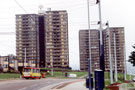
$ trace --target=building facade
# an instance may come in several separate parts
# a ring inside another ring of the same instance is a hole
[[[12,58],[9,56],[0,56],[0,68],[2,68],[4,72],[11,70],[17,71],[19,69],[17,67],[18,63],[16,59],[17,58]]]
[[[66,11],[47,11],[46,14],[47,12],[46,19],[47,17],[46,22],[47,22],[46,25],[46,65],[47,67],[51,67],[53,63],[54,68],[55,67],[65,67],[65,68],[69,66],[69,57],[68,36],[68,16]]]
[[[91,51],[91,68],[93,72],[95,69],[99,69],[100,67],[99,62],[100,64],[99,60],[99,56],[100,58],[99,53],[99,49],[100,51],[99,46],[99,42],[100,44],[99,39],[99,30],[80,30],[79,33],[79,41],[80,55],[80,70],[86,71],[87,69],[88,71],[88,62],[89,54],[90,54],[89,52]],[[90,37],[90,43],[89,40],[89,35]],[[90,44],[90,48],[89,50],[89,46]]]
[[[79,40],[80,56],[80,70],[85,70],[85,72],[88,68],[89,49],[89,45],[90,45],[91,51],[91,67],[93,72],[95,69],[99,69],[100,67],[100,61],[99,63],[100,57],[100,48],[99,44],[100,46],[99,38],[100,40],[99,34],[99,30],[90,30],[90,42],[89,39],[89,30],[80,30],[79,35]],[[116,44],[116,52],[117,64],[117,68],[118,72],[124,72],[124,49],[125,41],[124,32],[124,28],[122,27],[112,27],[114,28],[110,28],[110,35],[111,49],[112,55],[111,53],[113,65],[113,71],[115,67],[115,62],[114,57],[115,53],[114,52],[114,34],[115,32]],[[105,28],[105,30],[103,30],[103,37],[104,53],[104,59],[105,67],[105,71],[109,71],[110,69],[109,55],[109,51],[108,46],[109,48],[108,39],[108,32]]]
[[[39,61],[38,63],[39,59],[39,47],[38,32],[39,28],[38,30],[38,16],[35,14],[20,14],[16,15],[16,53],[18,61],[18,66],[23,67],[21,66],[25,66],[26,63],[26,66],[32,66],[33,64],[33,67],[37,65],[38,65]]]
[[[125,42],[124,27],[113,27],[111,28],[110,29],[110,36],[111,52],[112,60],[113,70],[115,70],[115,52],[114,48],[116,47],[116,53],[117,67],[118,72],[124,72],[124,54],[125,50],[124,52],[125,48],[124,50]],[[105,70],[108,71],[110,70],[109,53],[108,37],[108,32],[107,30],[103,30],[103,34],[104,38],[103,37],[104,41],[103,39],[104,43],[104,56],[105,66]],[[114,39],[114,35],[115,33],[115,37]]]
[[[18,63],[18,66],[24,66],[24,64],[27,64],[26,66],[39,67],[51,67],[53,64],[53,67],[65,67],[65,68],[69,67],[69,59],[68,40],[68,19],[67,12],[65,11],[48,11],[38,14],[20,14],[16,15],[16,52],[17,58],[20,63]],[[26,63],[25,62],[26,60]]]

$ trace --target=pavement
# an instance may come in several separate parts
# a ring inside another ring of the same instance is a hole
[[[39,90],[43,88],[45,88],[42,90],[50,90],[52,89],[47,89],[46,87],[55,85],[56,84],[60,83],[69,82],[70,80],[70,82],[74,80],[68,79],[58,79],[48,78],[46,79],[33,79],[27,80],[23,79],[15,80],[10,80],[0,81],[0,90]]]
[[[75,89],[82,90],[88,90],[85,86],[85,79],[58,79],[48,78],[46,79],[38,79],[30,80],[32,79],[28,80],[23,79],[15,80],[10,80],[0,81],[0,90],[77,90]]]
[[[68,85],[62,88],[61,90],[88,90],[85,85],[85,81],[84,80],[82,81],[76,82]]]
[[[61,83],[57,84],[56,84],[52,86],[53,85],[40,89],[41,90],[88,90],[85,86],[85,80],[83,79],[79,80],[75,80],[67,82],[68,81],[64,82]]]

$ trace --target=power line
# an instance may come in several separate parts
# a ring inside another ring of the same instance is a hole
[[[28,12],[20,5],[22,4],[20,4],[15,0],[14,0],[19,7],[26,13]]]
[[[0,35],[7,35],[12,34],[10,35],[15,35],[15,32],[0,32]]]
[[[86,6],[84,5],[85,3],[84,2],[78,3],[79,2],[75,3],[72,3],[66,4],[66,7],[65,6],[64,4],[65,9],[67,7],[69,9],[70,8],[71,9],[79,7],[80,9],[82,6]],[[58,4],[54,3],[54,6],[51,2],[50,4],[46,4],[49,5],[51,7],[56,7],[61,8],[59,7],[63,8],[63,4],[61,3]],[[20,4],[15,0],[14,0],[21,9],[26,13],[28,12],[23,8],[24,7]],[[36,5],[24,5],[26,7],[28,7],[31,6],[29,7],[34,6],[38,6]],[[10,8],[15,8],[16,10],[16,7],[12,7]],[[48,7],[48,6],[47,5],[47,7]],[[34,8],[34,10],[35,10],[35,9]]]
[[[60,2],[56,2],[46,3],[48,5],[59,5],[57,6],[62,5],[66,5],[62,3],[70,4],[82,3],[82,1],[78,0],[80,1],[77,1],[74,3],[73,0],[69,1],[71,0],[68,0],[68,2],[63,2],[65,1]]]

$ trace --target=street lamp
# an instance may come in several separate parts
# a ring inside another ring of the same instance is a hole
[[[112,65],[112,59],[111,52],[111,48],[110,35],[109,23],[108,21],[106,25],[107,25],[108,38],[108,42],[109,50],[109,56],[110,68],[110,80],[111,78],[110,83],[113,84],[113,78]]]
[[[89,2],[90,4],[89,0],[87,0],[87,4],[88,14],[88,22],[89,36],[89,45],[88,43],[89,47],[89,52],[88,65],[88,69],[89,83],[89,90],[93,89],[91,87],[91,52],[90,39],[90,13]]]
[[[126,53],[125,44],[125,42],[123,46],[124,50],[123,48],[124,56],[124,67],[125,65],[124,70],[124,78],[126,82],[127,78],[127,71],[126,58]]]
[[[114,39],[114,53],[115,65],[115,81],[118,82],[117,71],[117,62],[116,49],[116,35],[114,31],[113,35]]]
[[[51,76],[55,75],[53,73],[53,55],[52,57],[51,68]]]
[[[51,61],[51,76],[55,75],[53,73],[53,54],[50,61]],[[47,48],[52,49],[55,47],[51,45],[53,44],[52,43],[47,43]]]
[[[25,53],[24,63],[24,67],[26,67],[26,48],[24,49]]]

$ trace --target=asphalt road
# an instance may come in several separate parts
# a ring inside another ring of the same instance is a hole
[[[65,79],[39,79],[41,80],[38,79],[36,80],[14,80],[0,81],[0,90],[39,90],[39,89],[47,87],[52,85],[52,86],[56,84],[58,84],[64,82],[72,81],[73,80]],[[49,90],[47,88],[43,90]]]

